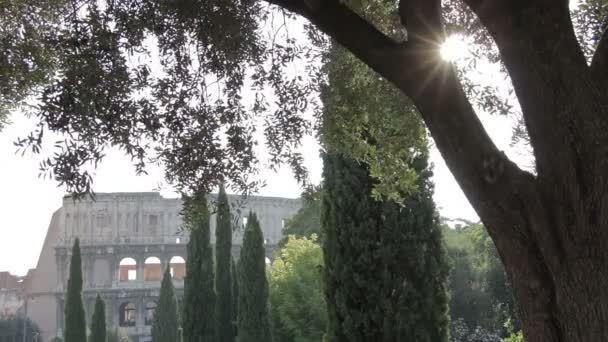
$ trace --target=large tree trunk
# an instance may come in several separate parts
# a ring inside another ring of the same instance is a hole
[[[410,97],[419,110],[449,168],[488,229],[512,282],[527,342],[608,342],[608,33],[603,35],[591,65],[587,64],[575,37],[566,0],[464,0],[477,15],[497,43],[519,100],[536,159],[537,174],[533,175],[520,169],[498,150],[483,128],[464,92],[452,66],[440,59],[438,49],[444,37],[440,13],[440,0],[401,0],[399,10],[409,38],[407,42],[395,42],[379,31],[338,0],[266,0],[301,14],[348,49]]]

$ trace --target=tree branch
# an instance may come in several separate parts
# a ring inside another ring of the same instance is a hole
[[[411,98],[421,114],[447,164],[472,204],[484,220],[494,217],[513,222],[513,227],[520,227],[515,216],[519,215],[518,192],[523,186],[533,190],[533,178],[518,168],[494,145],[465,95],[453,67],[441,59],[439,51],[443,33],[437,0],[429,1],[424,0],[402,1],[400,8],[402,18],[408,26],[408,42],[400,44],[391,40],[339,1],[333,0],[315,1],[267,0],[304,16],[319,28],[348,49],[366,64],[406,93]],[[497,235],[509,235],[514,239],[513,231],[501,231]],[[505,197],[512,197],[513,201],[505,201]],[[411,33],[415,37],[410,41]]]
[[[604,80],[608,79],[608,27],[604,32],[599,42],[593,57],[591,65],[591,70],[593,75],[599,79]]]

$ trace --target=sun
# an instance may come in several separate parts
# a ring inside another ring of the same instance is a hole
[[[449,36],[441,46],[440,51],[441,56],[444,60],[452,62],[464,59],[469,55],[469,48],[464,36],[458,34]]]

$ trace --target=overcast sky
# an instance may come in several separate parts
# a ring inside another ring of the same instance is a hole
[[[7,270],[17,274],[24,274],[28,268],[35,267],[52,213],[60,207],[64,189],[58,187],[53,180],[38,178],[39,156],[27,154],[23,156],[15,153],[16,149],[13,144],[17,137],[23,137],[33,128],[34,120],[16,115],[12,118],[13,123],[0,133],[0,271]],[[100,165],[94,180],[94,191],[99,192],[124,192],[153,191],[163,179],[161,169],[150,169],[148,176],[136,176],[129,159],[114,150]],[[435,167],[435,199],[441,215],[452,218],[464,218],[475,221],[479,219],[450,173],[437,150],[433,149],[431,157]],[[261,190],[260,194],[270,196],[298,197],[301,191],[289,170],[282,170],[277,174],[265,169],[263,175],[267,182],[267,186]],[[518,158],[509,148],[511,129],[510,121],[503,117],[492,117],[482,114],[482,121],[499,147],[507,152],[511,157]],[[306,163],[310,169],[312,181],[320,181],[321,164],[318,154],[318,144],[310,137],[306,142],[304,152]],[[168,189],[162,195],[170,197],[175,195]]]

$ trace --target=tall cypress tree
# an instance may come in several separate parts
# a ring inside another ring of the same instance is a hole
[[[192,197],[186,198],[184,208],[184,220],[190,231],[190,240],[187,247],[188,253],[186,264],[186,276],[184,282],[183,319],[183,338],[185,342],[216,342],[216,334],[215,306],[216,298],[214,287],[213,252],[210,242],[210,215],[204,194],[197,194]]]
[[[86,326],[85,315],[82,297],[82,281],[81,256],[79,242],[77,237],[74,242],[70,264],[70,273],[68,281],[68,286],[65,304],[65,315],[64,342],[81,342],[86,341]]]
[[[448,271],[441,243],[441,233],[432,197],[432,184],[429,179],[431,172],[427,169],[427,156],[419,156],[412,167],[418,172],[418,192],[406,196],[404,206],[391,201],[376,201],[371,197],[374,181],[365,165],[336,153],[324,155],[324,179],[325,193],[323,201],[322,223],[325,235],[323,246],[325,264],[324,273],[329,322],[328,340],[338,342],[395,341],[444,342],[448,337],[448,325],[446,279]]]
[[[94,311],[91,322],[91,334],[89,338],[89,342],[106,342],[106,327],[105,306],[104,302],[98,294],[95,302]]]
[[[231,265],[232,285],[231,283],[232,291],[232,299],[233,297],[232,304],[233,304],[232,311],[232,316],[233,336],[237,337],[238,333],[237,325],[238,307],[239,296],[238,289],[238,276],[237,265],[231,256]]]
[[[266,275],[266,271],[264,241],[263,234],[258,221],[257,217],[254,213],[250,213],[244,233],[242,249],[238,264],[238,290],[239,294],[238,301],[238,342],[272,342],[268,310],[268,285]]]
[[[177,303],[169,267],[166,268],[162,281],[158,305],[155,312],[152,328],[152,342],[178,342],[178,320]]]
[[[233,307],[231,267],[232,231],[230,205],[223,185],[222,183],[218,196],[216,230],[216,244],[215,248],[216,254],[216,270],[215,287],[217,294],[217,298],[216,313],[218,342],[230,342],[234,341],[233,315],[232,311]]]

